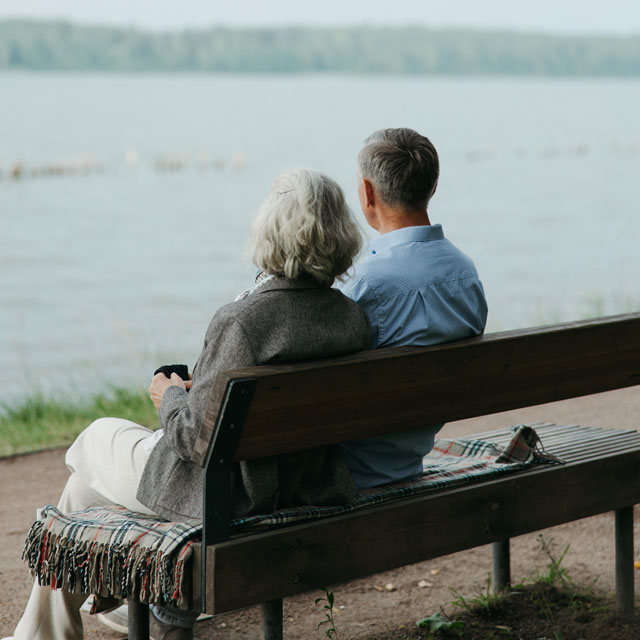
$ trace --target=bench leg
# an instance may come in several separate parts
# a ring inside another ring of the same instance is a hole
[[[282,599],[277,599],[261,604],[261,640],[282,640],[283,636],[283,603]]]
[[[510,541],[508,538],[493,543],[493,568],[494,588],[496,592],[506,589],[510,586]]]
[[[129,600],[128,603],[128,640],[149,640],[149,606],[142,603]]]
[[[633,515],[633,506],[628,506],[615,511],[616,583],[616,606],[618,614],[627,615],[632,613],[634,606],[634,549],[633,540],[634,536]]]

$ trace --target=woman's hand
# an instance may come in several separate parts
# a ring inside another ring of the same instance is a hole
[[[191,387],[191,382],[190,380],[186,383],[176,373],[172,373],[171,378],[167,378],[163,373],[158,373],[153,377],[148,390],[151,398],[156,408],[159,408],[167,388],[173,386],[177,386],[185,390]],[[189,387],[186,386],[188,383]]]

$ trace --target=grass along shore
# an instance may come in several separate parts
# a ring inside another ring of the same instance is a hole
[[[53,399],[38,395],[31,397],[14,407],[4,406],[4,412],[0,414],[0,458],[42,449],[71,444],[77,435],[94,420],[101,417],[112,416],[128,419],[153,429],[159,428],[157,412],[146,391],[114,388],[108,391],[78,402]]]

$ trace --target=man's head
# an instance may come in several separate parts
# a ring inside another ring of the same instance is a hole
[[[358,156],[358,171],[359,193],[363,211],[372,226],[377,227],[370,218],[379,211],[367,211],[371,206],[400,215],[425,213],[428,202],[435,191],[439,175],[439,162],[437,152],[429,139],[408,128],[378,130],[365,140],[365,144]]]

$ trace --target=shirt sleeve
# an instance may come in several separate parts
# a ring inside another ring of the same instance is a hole
[[[251,345],[242,326],[235,318],[226,315],[222,317],[215,316],[207,331],[204,347],[193,373],[193,385],[189,393],[177,386],[168,387],[159,408],[159,418],[164,431],[164,436],[172,450],[183,460],[190,460],[198,434],[203,423],[208,404],[216,400],[211,394],[218,372],[253,366],[257,363]]]
[[[366,278],[357,276],[338,284],[337,288],[346,296],[355,301],[363,310],[367,316],[371,327],[372,336],[371,343],[371,348],[374,349],[380,345],[381,339],[381,321],[380,323],[381,310],[374,286]]]

